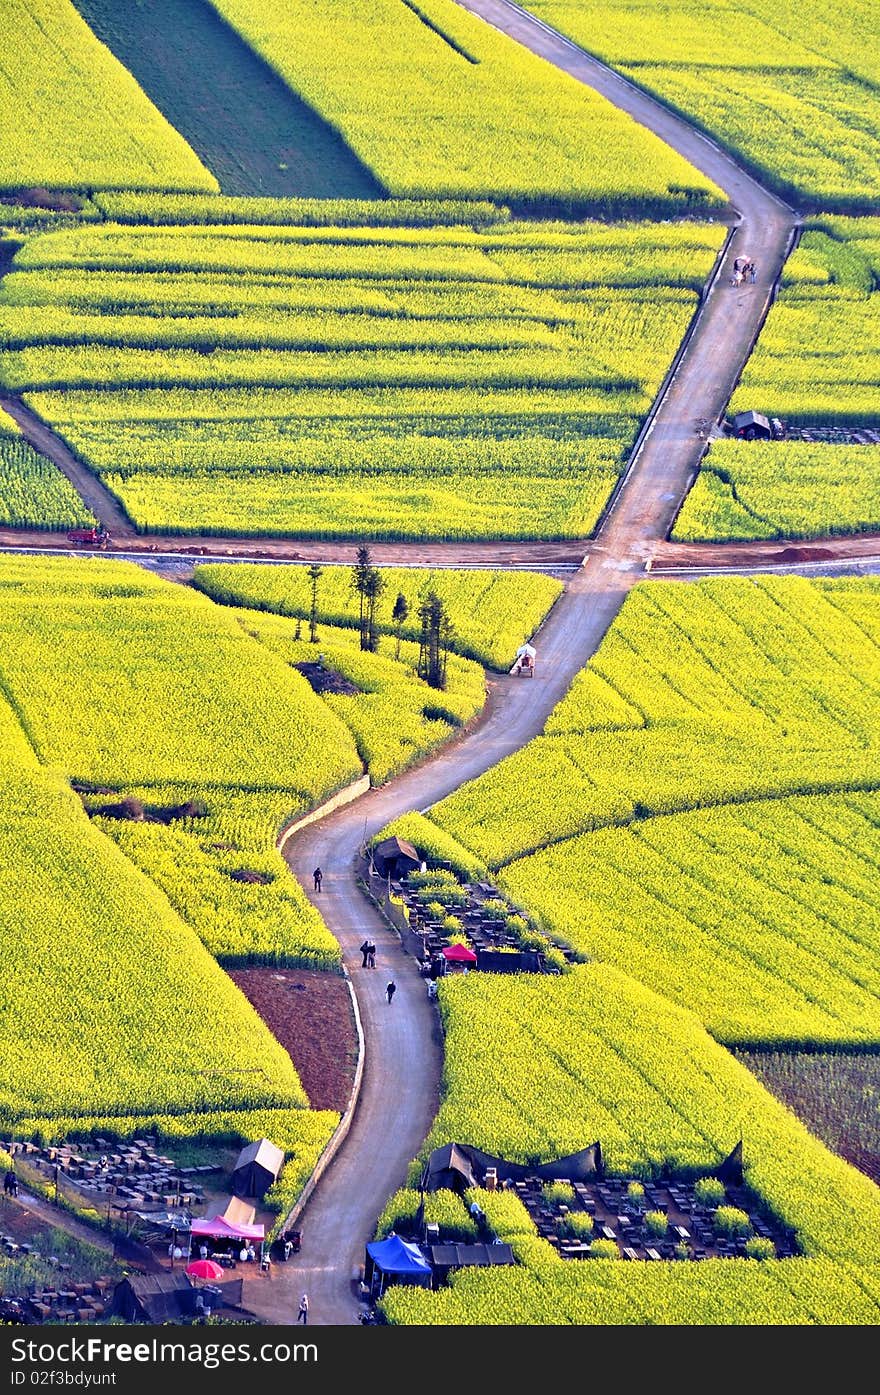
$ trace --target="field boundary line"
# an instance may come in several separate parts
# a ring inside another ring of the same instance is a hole
[[[298,1220],[322,1177],[346,1139],[354,1118],[361,1091],[365,1061],[365,1038],[356,994],[348,971],[343,964],[343,972],[350,996],[358,1045],[358,1056],[354,1079],[348,1102],[334,1131],[319,1158],[299,1197],[285,1218],[281,1231],[287,1230]]]
[[[353,802],[369,791],[371,784],[369,773],[365,771],[362,775],[347,785],[343,786],[314,809],[296,818],[284,827],[275,842],[280,853],[291,836],[301,829],[325,817],[339,808]]]

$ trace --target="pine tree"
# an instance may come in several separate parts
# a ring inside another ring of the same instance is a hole
[[[399,592],[392,611],[392,619],[396,628],[396,659],[399,660],[400,654],[402,631],[403,626],[409,614],[409,606],[404,594]]]
[[[318,589],[318,583],[323,573],[323,568],[317,564],[311,564],[307,571],[311,586],[310,629],[310,643],[317,643],[318,637],[317,631]]]

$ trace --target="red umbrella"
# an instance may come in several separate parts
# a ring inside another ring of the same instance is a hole
[[[196,1278],[207,1280],[217,1280],[223,1277],[224,1271],[221,1265],[210,1259],[200,1259],[186,1265],[186,1273]]]

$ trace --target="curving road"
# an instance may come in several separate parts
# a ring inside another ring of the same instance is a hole
[[[354,860],[362,842],[400,812],[425,808],[538,735],[548,714],[601,641],[631,585],[645,573],[684,496],[704,445],[694,432],[694,418],[715,419],[723,409],[760,328],[797,222],[794,213],[750,178],[727,155],[592,58],[503,0],[468,0],[465,6],[609,97],[685,155],[726,191],[740,216],[721,268],[713,279],[690,336],[583,567],[575,574],[539,634],[536,679],[492,678],[485,714],[469,733],[425,763],[295,836],[284,851],[291,868],[308,891],[315,864],[325,869],[324,892],[315,900],[339,941],[355,987],[364,1027],[366,1067],[350,1135],[314,1192],[303,1215],[303,1254],[266,1296],[267,1312],[278,1321],[292,1320],[300,1291],[309,1291],[314,1322],[351,1323],[359,1310],[351,1279],[386,1199],[405,1180],[409,1163],[421,1147],[437,1106],[442,1061],[435,1018],[415,966],[358,888]],[[728,283],[729,263],[745,250],[757,261],[758,283],[735,291]],[[376,973],[361,969],[357,946],[368,932],[380,947]],[[383,989],[390,974],[400,989],[389,1007]]]

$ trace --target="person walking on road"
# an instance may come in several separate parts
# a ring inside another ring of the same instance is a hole
[[[366,938],[359,948],[362,955],[362,967],[364,968],[368,967],[368,963],[370,951],[370,941]]]
[[[319,865],[313,872],[314,890],[316,893],[320,893],[322,888],[323,873]]]
[[[303,1293],[300,1301],[297,1319],[297,1322],[302,1322],[304,1326],[308,1324],[309,1308],[309,1301],[307,1293]]]
[[[388,1003],[390,1004],[396,991],[396,983],[391,979],[386,986],[386,994]]]
[[[367,967],[374,969],[376,968],[376,944],[371,939],[368,944],[367,957]]]
[[[756,283],[757,269],[755,263],[751,262],[749,266],[749,281],[752,285]]]

